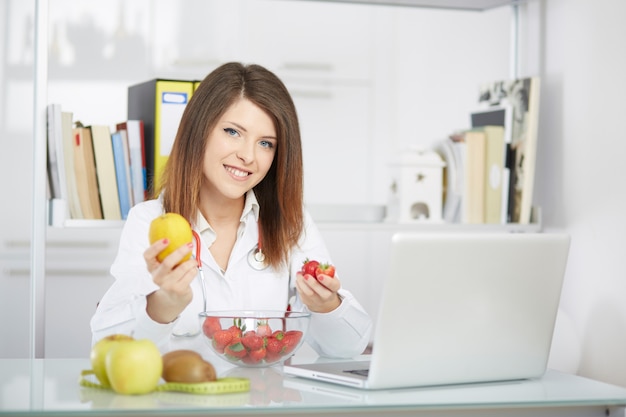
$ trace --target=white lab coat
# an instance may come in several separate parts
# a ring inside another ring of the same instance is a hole
[[[163,324],[155,322],[146,314],[146,296],[157,289],[145,265],[143,253],[149,245],[148,232],[151,221],[163,212],[162,200],[148,200],[135,206],[130,211],[122,232],[117,256],[111,268],[115,281],[103,297],[91,322],[93,342],[113,333],[131,334],[136,338],[148,338],[154,341],[163,352],[178,349],[194,349],[211,361],[212,356],[201,333],[191,337],[174,336],[186,333],[199,333],[198,313],[202,311],[204,303],[200,278],[192,282],[193,300],[173,323]],[[248,192],[236,242],[230,257],[227,271],[222,272],[213,258],[208,248],[215,239],[215,234],[201,214],[192,226],[202,237],[201,257],[206,284],[207,310],[284,310],[291,301],[292,311],[308,311],[297,295],[295,289],[295,277],[305,258],[332,262],[318,229],[307,212],[305,216],[305,231],[298,247],[292,250],[288,267],[280,271],[270,268],[260,271],[253,269],[247,260],[249,252],[255,249],[258,241],[258,204],[253,192]],[[369,343],[372,326],[371,318],[349,291],[342,288],[339,293],[343,303],[335,310],[328,313],[312,313],[306,340],[319,355],[332,357],[352,357],[361,353]]]

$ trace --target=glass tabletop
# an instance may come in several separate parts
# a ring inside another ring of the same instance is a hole
[[[369,391],[283,375],[281,366],[265,368],[232,368],[219,376],[245,377],[251,381],[251,391],[243,393],[211,395],[159,392],[137,396],[118,395],[109,390],[79,386],[81,370],[90,368],[89,359],[76,359],[0,359],[0,415],[64,415],[140,415],[144,412],[151,415],[190,415],[206,413],[228,415],[255,414],[283,414],[290,415],[301,413],[354,412],[379,410],[390,416],[393,411],[509,409],[528,409],[568,407],[614,407],[621,408],[626,406],[626,389],[592,380],[550,370],[540,379],[433,387]]]

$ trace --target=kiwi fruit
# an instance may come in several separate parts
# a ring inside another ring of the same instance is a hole
[[[201,355],[194,351],[190,350],[174,350],[163,355],[163,367],[162,378],[167,382],[192,383],[211,382],[217,380],[215,368],[210,362],[204,360]]]

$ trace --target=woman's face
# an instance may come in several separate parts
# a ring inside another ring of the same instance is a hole
[[[207,190],[213,198],[239,199],[262,180],[270,169],[276,151],[277,137],[274,125],[269,115],[256,105],[244,98],[237,101],[228,109],[218,121],[215,127],[210,133],[205,150],[203,171]]]

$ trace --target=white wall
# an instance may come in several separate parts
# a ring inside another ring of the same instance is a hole
[[[539,8],[538,16],[531,17],[530,24],[542,33],[539,39],[539,70],[543,80],[535,199],[542,208],[545,228],[567,229],[573,238],[561,307],[571,318],[581,346],[572,345],[572,351],[580,349],[579,375],[626,386],[626,217],[626,199],[624,161],[626,150],[626,133],[624,126],[626,87],[626,3],[622,0],[545,0],[534,6]]]

